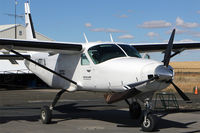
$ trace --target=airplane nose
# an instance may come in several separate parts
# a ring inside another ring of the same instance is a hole
[[[155,72],[155,76],[156,74],[159,78],[159,80],[163,80],[168,81],[172,79],[173,79],[174,75],[174,72],[172,67],[170,66],[166,67],[166,66],[161,65],[157,67],[156,66]]]

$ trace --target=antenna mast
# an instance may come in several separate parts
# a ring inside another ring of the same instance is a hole
[[[17,4],[17,0],[15,0],[15,39],[17,39],[17,31],[16,18],[17,18],[16,9],[18,2]]]

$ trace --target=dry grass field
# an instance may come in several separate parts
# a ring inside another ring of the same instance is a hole
[[[196,85],[199,89],[200,87],[200,62],[171,62],[170,64],[174,69],[175,73],[175,77],[174,81],[176,85],[180,87],[182,91],[183,90],[185,92],[193,93],[193,89]],[[170,86],[168,88],[163,91],[175,91],[175,89],[170,89],[174,87]]]

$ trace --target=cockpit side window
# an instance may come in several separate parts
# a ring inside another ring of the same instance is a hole
[[[90,65],[90,63],[88,59],[85,54],[84,52],[81,56],[81,65]]]
[[[122,44],[118,44],[126,53],[128,56],[133,57],[142,58],[139,52],[133,47],[129,45]]]
[[[98,64],[102,62],[107,61],[107,60],[119,57],[124,57],[126,56],[124,52],[116,45],[112,44],[104,44],[100,45],[94,46],[88,49],[88,52],[91,58],[94,63],[94,64]]]

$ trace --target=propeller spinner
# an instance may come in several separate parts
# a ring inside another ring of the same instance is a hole
[[[173,47],[173,43],[175,34],[175,29],[173,29],[172,33],[169,40],[167,48],[165,51],[164,60],[162,61],[164,64],[164,66],[168,68],[170,60],[170,59],[172,56],[171,57],[171,52]],[[178,93],[182,98],[184,101],[190,101],[190,100],[179,87],[174,84],[172,80],[170,80],[169,83],[171,83],[174,87]]]

